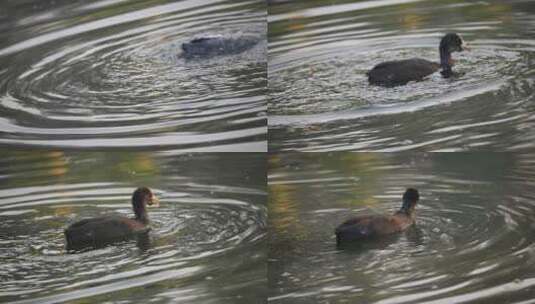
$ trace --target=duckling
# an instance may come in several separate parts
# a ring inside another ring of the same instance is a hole
[[[335,231],[337,244],[347,241],[355,241],[388,235],[402,231],[414,224],[415,220],[414,210],[419,200],[419,194],[417,190],[413,188],[408,188],[403,195],[402,200],[403,202],[400,210],[389,216],[381,215],[361,216],[349,219],[337,227]]]

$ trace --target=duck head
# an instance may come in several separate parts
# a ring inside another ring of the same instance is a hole
[[[440,47],[439,47],[441,51],[445,51],[449,53],[458,52],[460,52],[468,49],[468,48],[465,42],[459,34],[455,33],[448,33],[442,38],[440,43]]]
[[[460,52],[468,49],[467,45],[464,41],[461,36],[455,33],[448,33],[442,38],[439,46],[440,58],[440,62],[442,70],[441,73],[444,77],[448,78],[452,73],[451,69],[454,63],[453,59],[451,57],[451,53],[456,52]]]
[[[159,206],[159,202],[158,198],[154,195],[150,189],[146,187],[138,187],[134,192],[132,196],[132,204],[135,215],[137,220],[143,223],[147,224],[149,221],[148,215],[146,211],[146,206]]]
[[[408,188],[405,192],[402,199],[403,201],[402,206],[399,212],[404,214],[411,215],[413,212],[417,203],[419,200],[419,194],[417,190],[413,188]]]

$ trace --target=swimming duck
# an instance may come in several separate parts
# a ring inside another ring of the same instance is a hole
[[[206,36],[195,38],[182,44],[182,56],[188,59],[197,58],[206,58],[214,56],[237,54],[245,51],[253,47],[259,42],[259,38],[249,35],[245,35],[237,37],[227,37],[219,35],[214,36]]]
[[[448,78],[455,74],[452,70],[454,61],[451,57],[451,53],[463,51],[468,49],[464,41],[461,36],[455,33],[448,33],[441,39],[439,47],[440,63],[433,62],[420,58],[416,58],[384,62],[377,65],[367,72],[369,84],[390,87],[404,85],[411,81],[419,81],[442,68],[441,73],[444,78]]]
[[[349,219],[337,227],[335,231],[337,241],[337,245],[345,241],[353,241],[377,237],[403,231],[414,224],[415,219],[414,210],[419,198],[419,194],[417,190],[409,187],[405,192],[402,198],[403,203],[400,210],[389,216],[374,215],[368,216],[362,216]]]
[[[72,224],[64,231],[66,240],[66,247],[67,251],[76,251],[87,248],[99,248],[117,242],[127,240],[134,236],[148,232],[150,230],[149,223],[149,218],[146,209],[147,205],[159,206],[159,200],[148,187],[140,187],[133,192],[132,199],[132,207],[136,218],[129,218],[117,215],[112,215],[86,219],[77,222]]]

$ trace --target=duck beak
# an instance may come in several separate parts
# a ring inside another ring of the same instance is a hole
[[[148,205],[152,207],[157,207],[161,206],[158,204],[160,203],[158,198],[153,194],[150,200],[149,199],[149,203]]]
[[[463,40],[460,47],[461,49],[461,51],[467,50],[465,51],[470,51],[470,49],[465,41]]]

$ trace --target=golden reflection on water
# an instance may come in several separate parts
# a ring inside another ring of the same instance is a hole
[[[155,163],[152,157],[148,154],[138,154],[130,158],[126,158],[121,161],[118,165],[118,171],[127,173],[140,174],[142,173],[147,174],[158,174],[158,167]]]
[[[420,15],[412,14],[407,14],[401,17],[401,25],[406,29],[413,30],[422,28],[422,27],[427,20],[428,18],[424,16]]]
[[[283,184],[268,185],[268,207],[269,213],[268,218],[270,222],[270,229],[275,229],[275,234],[283,233],[289,230],[296,232],[296,235],[300,235],[299,231],[304,231],[304,227],[299,222],[298,212],[299,210],[299,201],[294,196],[296,188],[295,186]],[[268,166],[271,168],[277,168],[281,166],[280,159],[277,155],[268,158]]]

